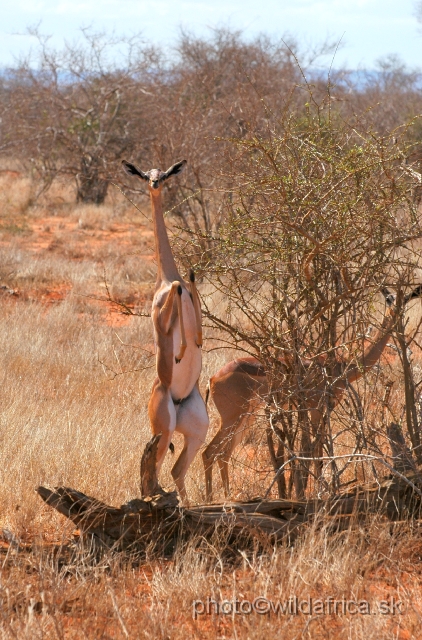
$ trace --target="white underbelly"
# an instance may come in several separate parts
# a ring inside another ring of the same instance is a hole
[[[187,348],[183,357],[179,363],[174,362],[173,367],[173,373],[171,387],[171,394],[174,400],[187,398],[192,391],[199,377],[201,370],[201,351],[195,344],[193,348]]]
[[[171,394],[174,399],[183,399],[190,395],[200,375],[202,362],[202,357],[201,350],[197,345],[196,341],[197,337],[197,331],[195,314],[193,304],[187,290],[182,293],[182,308],[186,341],[187,345],[184,355],[180,362],[173,361],[173,371],[171,387]],[[179,319],[177,321],[173,334],[173,354],[175,359],[180,350],[181,339]]]

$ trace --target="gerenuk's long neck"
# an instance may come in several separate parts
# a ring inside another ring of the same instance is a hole
[[[157,280],[167,280],[170,282],[177,280],[181,280],[173,255],[168,237],[164,220],[162,203],[161,190],[157,190],[157,194],[150,190],[150,193],[156,250],[156,256],[158,268]]]
[[[353,382],[362,377],[364,373],[373,367],[380,359],[388,341],[397,318],[397,316],[393,309],[385,316],[377,336],[371,346],[364,353],[359,364],[354,366],[349,369],[347,377],[348,382]]]

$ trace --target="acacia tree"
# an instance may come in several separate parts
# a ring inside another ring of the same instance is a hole
[[[369,325],[379,325],[382,315],[380,290],[387,287],[397,292],[399,308],[407,290],[414,284],[420,257],[417,241],[422,237],[422,227],[414,194],[418,176],[406,162],[409,152],[406,126],[379,137],[357,116],[346,121],[333,107],[333,91],[330,85],[323,99],[316,100],[312,87],[303,83],[275,110],[264,107],[268,127],[233,140],[225,166],[232,169],[221,178],[231,188],[231,197],[226,199],[223,221],[218,232],[207,238],[212,246],[212,260],[207,261],[198,251],[198,242],[185,243],[180,256],[201,272],[214,296],[219,294],[226,304],[214,308],[204,299],[209,326],[217,330],[214,337],[259,359],[265,368],[270,391],[265,398],[266,413],[282,449],[309,461],[291,461],[291,487],[295,484],[298,497],[303,496],[311,469],[310,459],[321,453],[321,446],[333,462],[324,473],[319,465],[318,480],[337,489],[342,472],[335,460],[337,434],[333,425],[333,394],[341,375],[347,376],[347,366],[339,373],[339,360],[352,365],[360,361],[365,345],[365,333]],[[320,396],[319,408],[324,417],[316,433],[310,427],[307,399],[322,381],[325,391]],[[346,447],[346,451],[373,450],[375,439],[363,439],[356,431]],[[306,96],[301,105],[295,96],[295,91]],[[286,379],[290,388],[286,396]]]
[[[195,37],[188,33],[182,33],[175,47],[175,51],[157,66],[149,88],[149,107],[155,116],[150,135],[148,149],[140,148],[133,159],[143,165],[167,167],[177,158],[187,158],[188,170],[181,181],[168,187],[166,201],[176,224],[181,228],[194,230],[202,251],[208,251],[207,235],[219,227],[221,216],[221,198],[218,173],[224,170],[225,157],[222,151],[229,136],[245,136],[248,127],[261,128],[265,121],[253,122],[254,115],[259,113],[257,106],[263,98],[271,106],[298,81],[300,76],[294,60],[293,49],[298,49],[294,43],[274,42],[263,37],[246,43],[240,33],[218,29],[207,39]],[[249,91],[252,84],[255,91]]]
[[[82,41],[67,45],[59,51],[50,48],[47,39],[38,35],[38,48],[6,75],[4,91],[4,114],[1,125],[2,145],[10,151],[22,156],[36,168],[46,187],[59,175],[68,176],[75,180],[77,201],[100,204],[104,201],[110,181],[123,154],[130,154],[144,140],[148,140],[145,101],[148,95],[141,90],[147,81],[149,65],[154,61],[154,52],[144,45],[139,35],[131,38],[115,38],[82,30]]]

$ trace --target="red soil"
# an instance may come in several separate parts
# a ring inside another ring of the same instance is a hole
[[[135,253],[140,262],[154,262],[154,246],[152,229],[146,224],[138,225],[131,222],[114,221],[108,224],[106,228],[81,228],[80,223],[71,218],[60,215],[45,216],[38,218],[26,218],[25,233],[13,237],[13,245],[36,256],[45,256],[51,259],[56,255],[61,259],[82,263],[86,258],[97,263],[100,272],[104,265],[103,255],[113,256],[116,260]],[[0,296],[5,300],[38,301],[48,306],[63,301],[72,291],[72,283],[64,281],[58,282],[27,284],[18,287],[0,282]],[[120,327],[129,323],[131,316],[110,301],[104,286],[98,288],[98,283],[90,283],[90,289],[83,301],[84,305],[96,307],[100,313],[98,319],[109,326]],[[138,304],[145,304],[151,297],[152,287],[144,286],[136,294]],[[0,245],[9,246],[13,236],[3,234]]]

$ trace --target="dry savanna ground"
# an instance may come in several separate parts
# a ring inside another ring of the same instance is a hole
[[[310,530],[294,548],[280,547],[268,552],[227,550],[222,539],[211,545],[200,540],[168,558],[147,557],[137,561],[111,555],[94,562],[88,550],[77,547],[78,535],[65,519],[42,503],[34,490],[40,484],[52,487],[65,484],[117,506],[138,495],[140,453],[150,434],[146,409],[154,368],[151,325],[147,317],[125,315],[109,298],[128,305],[139,314],[148,311],[155,275],[153,243],[147,200],[144,216],[112,190],[105,206],[74,206],[72,190],[64,184],[55,184],[48,194],[35,199],[37,185],[19,172],[0,172],[0,309],[1,443],[0,528],[3,532],[0,550],[0,638],[365,638],[422,638],[422,539],[419,527],[392,526],[375,520],[370,529],[328,537],[323,527]],[[264,445],[255,437],[236,454],[232,476],[234,497],[247,498],[260,494],[271,476]],[[350,605],[351,612],[325,604],[324,612],[302,604],[302,611],[259,613],[247,603],[261,596],[272,602],[331,598]],[[198,456],[189,473],[187,488],[193,503],[205,500],[202,461]],[[202,392],[209,377],[231,356],[228,352],[215,351],[205,342]],[[171,455],[164,467],[164,483],[171,487]],[[219,614],[211,602],[206,614],[207,599],[229,602]],[[215,415],[211,406],[211,431],[216,428]],[[381,601],[387,601],[389,609],[379,610]],[[221,486],[216,478],[217,493],[222,498]],[[175,437],[176,454],[181,442]]]

